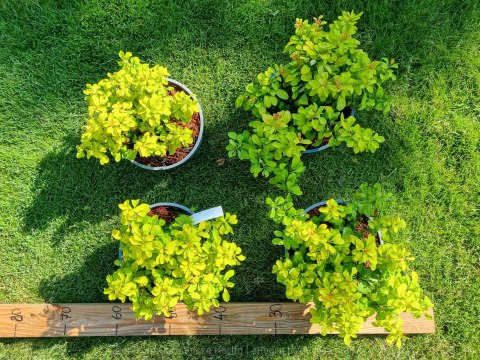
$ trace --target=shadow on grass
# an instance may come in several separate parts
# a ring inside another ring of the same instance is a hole
[[[69,338],[61,340],[66,342],[66,354],[73,356],[85,355],[98,345],[105,347],[106,351],[112,355],[133,356],[139,356],[138,347],[148,343],[151,346],[158,346],[163,343],[158,350],[164,355],[183,355],[188,358],[211,356],[215,358],[233,358],[239,355],[248,358],[260,355],[266,356],[271,355],[294,354],[300,351],[312,341],[314,337],[310,336],[237,336],[233,337],[211,336],[205,337],[201,336],[155,337],[118,337]],[[87,303],[108,302],[107,297],[103,294],[103,290],[106,285],[106,276],[114,271],[113,261],[116,259],[118,246],[117,242],[112,243],[98,247],[95,251],[88,255],[83,265],[77,270],[59,277],[42,281],[39,288],[40,294],[46,303]],[[49,349],[59,343],[57,339],[36,339],[31,346],[33,350]],[[179,340],[174,344],[169,340],[173,339]],[[251,297],[243,301],[252,301]]]
[[[28,233],[44,232],[49,231],[53,246],[62,245],[63,240],[73,233],[82,234],[103,221],[116,223],[115,217],[119,214],[118,204],[128,199],[140,199],[146,203],[165,202],[176,202],[187,206],[197,211],[220,205],[228,212],[237,214],[239,221],[233,238],[243,249],[247,259],[241,269],[237,271],[238,283],[231,298],[240,301],[251,299],[251,294],[256,294],[257,300],[275,300],[282,294],[280,285],[275,282],[271,270],[271,264],[282,254],[281,249],[277,249],[270,243],[272,224],[266,215],[268,210],[265,204],[265,197],[280,193],[272,188],[262,179],[254,180],[248,169],[248,163],[228,159],[222,167],[216,161],[224,156],[225,139],[214,138],[213,134],[222,131],[215,126],[206,128],[205,139],[197,154],[186,164],[169,171],[149,171],[141,169],[126,161],[101,166],[96,159],[76,159],[74,150],[78,139],[73,136],[67,138],[60,150],[50,153],[40,162],[32,188],[34,200],[24,213],[24,231]],[[258,261],[259,257],[263,260],[260,267]],[[80,290],[80,295],[86,291]]]
[[[258,52],[280,53],[283,46],[278,44],[275,37],[283,37],[282,44],[288,40],[287,29],[293,26],[292,14],[282,13],[283,17],[271,17],[272,10],[253,4],[238,6],[227,0],[201,0],[192,2],[172,1],[158,2],[140,1],[136,2],[112,1],[64,1],[47,3],[11,2],[0,5],[0,22],[4,27],[4,39],[5,51],[0,54],[0,61],[9,70],[5,75],[23,83],[15,90],[19,98],[14,102],[32,106],[35,101],[46,101],[67,96],[73,101],[80,96],[86,82],[95,82],[104,77],[106,72],[117,68],[117,55],[120,50],[131,51],[144,61],[148,60],[168,66],[174,76],[190,70],[192,65],[198,62],[198,58],[208,57],[205,51],[230,50],[239,52],[253,48]],[[24,77],[28,73],[28,81],[22,81]],[[270,27],[258,26],[269,23]]]
[[[90,353],[96,353],[105,359],[109,358],[128,359],[142,358],[162,359],[166,358],[193,359],[267,359],[287,357],[298,358],[311,356],[313,342],[315,341],[315,347],[319,348],[319,342],[314,340],[321,335],[281,335],[273,336],[269,335],[261,336],[251,335],[253,336],[159,336],[137,337],[92,337],[70,338],[62,339],[62,343],[66,344],[65,354],[72,357],[81,358]],[[51,339],[36,339],[31,346],[33,351],[49,350],[59,345],[59,339],[53,338]],[[328,336],[324,343],[325,347],[332,343],[339,344],[342,340],[332,338],[335,336]],[[5,340],[6,344],[14,342],[14,340]],[[327,350],[334,357],[334,352]]]
[[[39,292],[46,303],[84,303],[107,302],[107,297],[103,294],[103,290],[106,285],[106,275],[113,273],[114,263],[118,255],[118,243],[112,242],[106,245],[102,245],[86,256],[85,261],[81,267],[73,272],[61,275],[51,279],[46,279],[42,280],[39,286]]]
[[[401,187],[401,182],[395,181],[400,173],[408,172],[410,165],[399,163],[399,152],[409,152],[409,146],[405,141],[402,134],[397,131],[391,118],[386,118],[379,114],[366,114],[358,113],[359,124],[364,122],[363,126],[372,128],[386,138],[386,142],[381,144],[378,150],[373,154],[368,152],[355,154],[352,149],[347,147],[343,143],[340,147],[329,148],[321,152],[305,156],[302,159],[307,168],[300,181],[304,193],[302,197],[297,199],[299,207],[307,207],[316,202],[332,198],[341,199],[348,199],[358,188],[363,182],[372,185],[377,182],[382,183],[394,183],[394,187]],[[365,117],[369,118],[369,122],[362,121]],[[394,190],[390,188],[385,190]]]
[[[59,218],[62,224],[57,226],[53,239],[55,246],[59,244],[67,232],[77,223],[84,222],[95,223],[105,220],[118,211],[118,204],[127,198],[138,198],[143,196],[146,190],[151,188],[160,181],[152,177],[144,176],[140,182],[135,178],[138,174],[138,169],[130,164],[116,164],[105,167],[100,166],[98,162],[80,160],[76,158],[75,146],[78,142],[77,137],[67,137],[63,146],[57,151],[49,153],[38,165],[37,172],[32,188],[35,198],[24,215],[24,227],[26,231],[44,230]]]
[[[364,47],[371,52],[372,57],[388,56],[400,59],[400,66],[406,69],[421,67],[426,61],[425,57],[453,46],[462,35],[465,23],[473,16],[474,2],[458,5],[456,1],[425,1],[426,6],[419,10],[418,4],[405,2],[371,2],[361,6],[344,1],[328,5],[306,1],[270,1],[262,5],[252,1],[237,3],[226,0],[200,0],[192,2],[172,1],[159,2],[89,1],[64,1],[50,3],[10,2],[1,5],[0,18],[4,25],[4,39],[5,51],[0,56],[0,61],[5,67],[5,75],[23,83],[15,89],[16,103],[34,107],[36,101],[49,101],[56,98],[73,101],[79,97],[86,83],[99,81],[106,72],[116,68],[118,50],[130,50],[144,60],[166,65],[179,80],[198,71],[198,65],[205,65],[214,52],[222,57],[232,51],[241,59],[244,53],[264,54],[272,61],[284,61],[288,58],[281,52],[293,30],[294,17],[310,18],[322,14],[331,22],[344,10],[364,11],[365,15],[359,24],[359,35]],[[257,56],[236,65],[249,70],[252,76],[244,81],[249,82],[260,69],[252,61],[259,61]]]
[[[131,50],[141,55],[145,52],[161,62],[165,60],[181,73],[183,68],[190,69],[197,59],[184,53],[184,49],[233,50],[241,53],[243,48],[261,50],[270,55],[281,50],[285,39],[292,33],[292,17],[297,16],[313,16],[323,12],[330,21],[347,5],[336,4],[329,7],[302,2],[294,3],[281,1],[273,2],[266,8],[249,2],[236,6],[228,1],[203,0],[187,5],[181,2],[167,2],[162,4],[111,2],[100,4],[67,1],[42,5],[19,3],[4,6],[12,15],[6,25],[9,54],[14,59],[22,57],[26,61],[11,66],[27,66],[34,81],[25,82],[22,93],[51,93],[57,97],[67,95],[66,99],[77,100],[86,82],[103,77],[106,71],[116,67],[114,54],[123,48]],[[74,156],[75,137],[67,138],[61,150],[47,155],[38,166],[38,175],[33,186],[36,198],[26,214],[26,229],[45,229],[51,221],[57,218],[65,219],[55,235],[55,243],[61,242],[62,237],[76,222],[85,221],[93,223],[101,221],[117,212],[116,204],[128,198],[148,198],[149,193],[195,206],[205,206],[223,196],[222,203],[235,209],[241,204],[246,206],[245,219],[254,221],[257,217],[249,204],[269,193],[266,182],[261,179],[253,183],[247,167],[233,162],[225,166],[232,175],[215,177],[211,170],[217,158],[225,157],[226,136],[217,137],[245,122],[245,116],[237,113],[227,113],[223,121],[214,117],[214,126],[207,127],[205,143],[195,161],[169,174],[147,174],[125,162],[103,168],[93,161],[77,161]],[[369,4],[365,6],[366,15],[362,20],[362,27],[367,29],[363,39],[375,49],[372,58],[380,54],[381,45],[392,44],[392,55],[397,50],[406,57],[432,46],[429,40],[432,35],[424,31],[428,25],[421,19],[438,20],[443,12],[455,6],[454,2],[442,4],[432,1],[428,10],[414,12],[409,4]],[[394,163],[395,153],[385,154],[382,149],[374,155],[363,155],[354,160],[342,150],[334,155],[324,153],[315,155],[322,158],[321,165],[315,160],[306,159],[306,164],[314,170],[306,173],[307,180],[303,182],[307,201],[318,200],[318,195],[310,195],[309,187],[323,196],[334,196],[335,187],[345,187],[383,177],[395,170]],[[469,14],[453,12],[447,21],[450,26],[436,28],[437,46],[454,41],[469,18]],[[227,102],[221,105],[233,111],[233,91],[237,91],[251,79],[245,79],[243,84],[225,82]],[[206,102],[207,114],[218,116],[218,108]],[[387,139],[391,124],[389,118],[382,126]],[[194,75],[199,84],[205,74]],[[228,189],[238,195],[233,198],[227,196]],[[280,47],[274,34],[283,39]],[[382,32],[377,27],[380,23],[387,30]],[[269,26],[258,26],[264,19]],[[26,31],[33,21],[36,26]],[[338,179],[333,184],[326,179]],[[248,175],[239,177],[239,171]],[[369,160],[362,165],[364,157]],[[412,47],[412,33],[415,41]]]

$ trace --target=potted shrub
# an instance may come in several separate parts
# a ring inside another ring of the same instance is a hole
[[[132,309],[138,318],[151,319],[155,314],[169,316],[173,307],[182,300],[190,311],[195,311],[200,315],[209,311],[212,306],[218,307],[220,294],[226,303],[231,298],[227,289],[235,286],[231,279],[235,272],[231,267],[239,265],[245,258],[239,246],[223,238],[233,233],[231,225],[238,223],[236,216],[228,213],[221,217],[194,225],[190,209],[174,204],[156,204],[152,207],[137,200],[127,201],[119,205],[122,211],[120,217],[121,227],[112,232],[112,236],[121,242],[122,259],[114,261],[119,268],[112,274],[107,276],[108,285],[104,292],[110,300],[118,300],[125,302],[127,298],[132,302]]]
[[[396,79],[392,69],[398,67],[392,59],[371,60],[366,52],[359,48],[360,43],[354,36],[357,29],[356,24],[361,14],[343,12],[340,17],[326,28],[321,16],[310,23],[297,18],[294,34],[284,49],[291,61],[285,65],[275,65],[257,76],[257,80],[247,85],[244,92],[236,99],[236,106],[251,113],[256,119],[249,123],[251,130],[238,134],[234,132],[229,132],[228,156],[251,161],[251,171],[255,177],[260,174],[268,178],[271,183],[294,194],[302,194],[297,179],[305,169],[300,156],[344,143],[356,153],[366,151],[375,152],[384,138],[370,129],[361,127],[356,121],[354,109],[369,111],[375,109],[388,113],[390,108],[389,100],[384,91],[383,84],[390,79]]]
[[[87,84],[84,94],[88,105],[88,117],[85,121],[81,142],[77,149],[77,157],[96,157],[103,166],[112,159],[118,162],[122,159],[126,159],[145,169],[156,170],[165,170],[178,166],[191,158],[200,145],[203,133],[203,114],[196,98],[186,86],[170,78],[166,68],[158,65],[151,67],[147,64],[141,64],[139,57],[133,57],[131,53],[121,51],[119,64],[121,69],[95,84]]]
[[[279,282],[286,286],[286,298],[305,303],[314,302],[311,311],[311,322],[320,325],[324,334],[337,330],[348,346],[356,335],[367,318],[376,313],[374,325],[385,328],[388,333],[387,340],[389,344],[394,342],[400,347],[403,338],[401,312],[409,312],[418,317],[425,314],[433,304],[420,288],[417,273],[408,267],[413,258],[404,245],[393,237],[396,233],[407,225],[401,218],[384,215],[380,212],[390,194],[382,193],[380,184],[370,188],[363,184],[350,202],[344,205],[332,199],[309,208],[307,212],[295,209],[290,196],[285,199],[280,197],[275,200],[267,199],[267,203],[271,206],[270,216],[275,222],[283,224],[284,229],[275,231],[274,244],[285,246],[285,259],[277,261],[273,268]]]

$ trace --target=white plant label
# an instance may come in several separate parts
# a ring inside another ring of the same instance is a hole
[[[199,223],[223,216],[224,215],[223,208],[220,206],[212,208],[191,215],[192,220],[194,225]]]

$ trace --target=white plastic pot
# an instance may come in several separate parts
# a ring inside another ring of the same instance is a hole
[[[200,127],[198,136],[195,143],[193,147],[186,157],[179,161],[173,164],[165,166],[161,166],[157,167],[142,164],[132,159],[132,163],[136,165],[141,168],[148,170],[168,170],[176,167],[181,165],[185,163],[192,158],[197,151],[201,144],[203,138],[204,124],[203,112],[201,107],[198,102],[198,109],[200,120]],[[192,91],[187,87],[183,84],[177,81],[167,77],[168,82],[179,87],[186,93],[190,95],[193,95]],[[191,96],[195,99],[197,97]]]

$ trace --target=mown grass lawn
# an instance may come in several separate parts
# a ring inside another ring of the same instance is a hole
[[[409,228],[400,235],[411,247],[424,289],[435,304],[437,334],[413,336],[400,351],[386,345],[383,337],[361,337],[348,349],[340,338],[315,336],[181,337],[0,340],[0,359],[63,359],[67,357],[91,359],[215,358],[305,358],[478,358],[480,350],[480,212],[480,10],[477,0],[355,1],[307,1],[273,0],[109,1],[105,0],[51,1],[18,0],[0,2],[0,302],[104,302],[105,276],[112,271],[117,245],[109,236],[118,219],[118,203],[137,197],[147,202],[174,201],[199,210],[220,204],[240,218],[235,237],[248,258],[238,270],[231,301],[285,301],[284,292],[271,273],[271,266],[283,251],[270,243],[275,226],[267,217],[266,197],[282,194],[263,179],[253,179],[247,163],[232,159],[218,167],[216,160],[226,156],[227,131],[245,130],[249,117],[234,108],[234,101],[245,85],[269,65],[287,60],[282,50],[292,32],[295,18],[309,18],[323,14],[330,22],[344,10],[365,11],[359,25],[360,39],[372,58],[393,57],[399,63],[398,80],[387,89],[394,99],[391,115],[358,113],[360,119],[387,138],[376,154],[355,155],[347,148],[335,148],[306,158],[307,170],[300,182],[305,195],[295,198],[298,208],[326,198],[348,198],[362,182],[372,184],[378,181],[395,194],[389,211],[405,218]],[[199,97],[206,116],[205,140],[198,154],[186,165],[171,172],[147,172],[125,162],[102,167],[95,160],[75,159],[75,150],[86,109],[82,92],[86,83],[96,82],[115,69],[118,50],[129,50],[146,62],[166,65],[174,78],[186,83]]]

